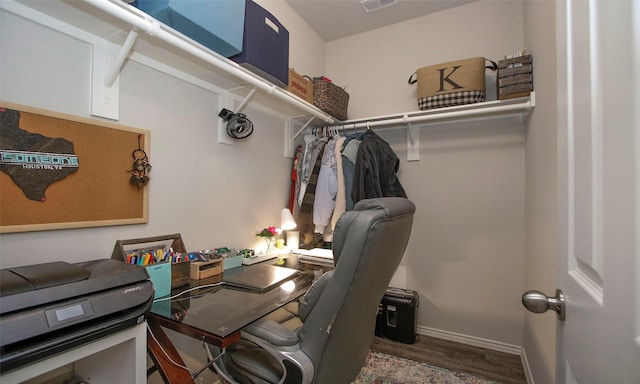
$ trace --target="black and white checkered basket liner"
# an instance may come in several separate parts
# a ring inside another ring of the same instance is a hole
[[[485,100],[485,91],[476,90],[472,91],[465,91],[448,93],[440,95],[418,98],[418,105],[420,110],[424,110],[438,108],[482,102]]]

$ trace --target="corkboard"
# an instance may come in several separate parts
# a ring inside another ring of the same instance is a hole
[[[133,160],[132,153],[140,146],[151,160],[149,149],[150,135],[149,131],[115,124],[110,122],[73,116],[0,101],[0,108],[20,111],[18,127],[30,137],[39,134],[48,138],[61,138],[73,143],[73,152],[77,158],[77,166],[73,172],[56,181],[52,182],[46,188],[45,195],[40,201],[27,197],[24,186],[19,186],[6,171],[0,171],[0,233],[31,231],[144,223],[148,222],[148,185],[140,187],[130,183]],[[0,140],[0,149],[6,150],[10,142],[5,135],[4,143]],[[0,128],[5,133],[9,124],[4,121]],[[3,157],[3,165],[8,164]],[[45,149],[38,149],[42,154]]]

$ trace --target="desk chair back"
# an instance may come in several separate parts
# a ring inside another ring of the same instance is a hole
[[[300,346],[303,352],[311,358],[315,369],[313,383],[349,383],[357,376],[365,361],[375,331],[376,311],[385,291],[401,260],[409,239],[415,210],[414,204],[407,199],[390,197],[358,201],[353,211],[345,212],[336,225],[333,242],[335,268],[332,277],[305,318],[299,333]]]

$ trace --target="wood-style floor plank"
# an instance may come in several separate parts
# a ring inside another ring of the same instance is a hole
[[[407,344],[382,338],[376,336],[371,348],[372,350],[420,362],[454,371],[466,373],[498,382],[504,384],[527,384],[526,378],[520,356],[496,351],[451,341],[431,337],[419,334],[419,340],[413,344]]]

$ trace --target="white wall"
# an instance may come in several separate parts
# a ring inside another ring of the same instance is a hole
[[[421,301],[418,325],[424,329],[449,332],[521,346],[524,315],[520,300],[524,280],[525,178],[524,126],[516,120],[500,120],[460,124],[444,124],[420,128],[420,162],[406,161],[406,135],[404,130],[378,132],[391,144],[401,160],[399,176],[409,198],[418,206],[411,239],[402,264],[406,267],[408,288],[419,292]],[[358,118],[417,110],[416,87],[407,85],[408,78],[417,68],[462,58],[482,56],[496,60],[524,46],[522,3],[518,1],[482,1],[327,43],[327,76],[350,92],[349,117]],[[488,99],[496,99],[495,87],[488,85]]]

